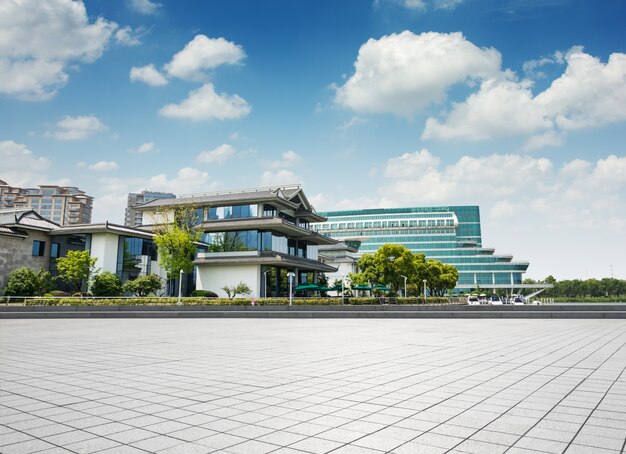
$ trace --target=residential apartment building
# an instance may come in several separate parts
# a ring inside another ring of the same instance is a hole
[[[25,188],[13,187],[0,180],[0,208],[9,208],[32,209],[44,218],[61,225],[87,224],[91,222],[93,205],[93,198],[78,188],[53,185],[41,185],[37,188]]]
[[[300,186],[227,191],[179,197],[175,199],[157,199],[137,207],[144,215],[144,229],[150,229],[151,225],[173,221],[174,210],[178,207],[196,210],[198,226],[203,232],[202,239],[208,246],[208,251],[197,253],[196,266],[196,288],[200,290],[210,290],[222,297],[228,296],[222,288],[244,282],[252,291],[251,297],[266,297],[287,296],[289,291],[289,276],[294,287],[302,283],[317,281],[318,273],[335,272],[337,268],[321,263],[318,253],[319,246],[336,244],[335,240],[318,234],[310,229],[310,222],[323,222],[327,219],[316,213]]]
[[[509,288],[522,286],[523,274],[529,266],[528,261],[513,261],[512,255],[495,253],[495,249],[483,246],[481,231],[479,206],[441,206],[439,207],[421,207],[324,212],[319,214],[326,217],[326,221],[313,223],[312,228],[320,234],[341,241],[357,249],[357,256],[375,252],[382,246],[390,243],[403,245],[414,253],[424,253],[427,259],[433,259],[455,266],[459,273],[456,291],[464,291],[478,288]]]
[[[176,195],[172,193],[156,192],[145,190],[139,193],[129,193],[128,195],[127,206],[125,210],[125,220],[124,224],[127,226],[134,227],[141,226],[143,221],[143,212],[136,209],[136,206],[152,201],[152,200],[176,198]]]

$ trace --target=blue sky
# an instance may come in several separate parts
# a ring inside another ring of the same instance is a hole
[[[623,28],[626,6],[623,1],[421,0],[200,1],[108,0],[73,2],[69,0],[7,0],[0,14],[0,179],[21,186],[56,183],[76,185],[95,197],[94,221],[122,222],[127,192],[145,189],[189,193],[301,182],[318,211],[361,208],[472,204],[481,205],[484,244],[531,262],[528,277],[587,278],[613,275],[626,279],[626,33]]]

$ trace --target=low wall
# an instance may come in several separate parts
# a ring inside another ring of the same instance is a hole
[[[554,305],[496,306],[437,305],[374,305],[352,306],[204,306],[64,306],[0,306],[0,319],[39,318],[266,318],[622,318],[626,319],[626,304],[552,304]]]

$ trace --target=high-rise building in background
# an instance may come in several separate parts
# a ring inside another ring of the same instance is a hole
[[[441,206],[439,207],[421,207],[353,210],[348,211],[323,212],[319,215],[326,217],[327,221],[313,224],[312,229],[323,235],[342,241],[357,250],[357,256],[374,253],[383,245],[392,243],[402,245],[412,252],[425,254],[426,259],[433,259],[455,266],[459,273],[457,289],[462,291],[479,288],[503,288],[518,287],[522,284],[523,276],[530,264],[526,261],[513,261],[512,255],[496,254],[494,248],[482,246],[479,206]]]
[[[43,217],[60,225],[66,225],[87,224],[91,222],[93,205],[93,198],[76,187],[51,185],[40,185],[36,188],[23,188],[11,186],[4,181],[0,180],[0,208],[29,208],[35,211]]]
[[[139,193],[129,193],[128,196],[127,206],[125,210],[125,225],[131,227],[142,226],[143,212],[135,209],[136,206],[158,199],[167,199],[176,198],[176,195],[172,193],[145,191],[145,190]]]

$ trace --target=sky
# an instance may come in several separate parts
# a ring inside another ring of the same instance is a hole
[[[26,187],[48,184],[73,185],[95,197],[93,221],[122,222],[128,193],[146,189],[184,194],[300,183],[317,211],[413,206],[480,205],[484,245],[531,263],[526,276],[538,280],[552,274],[556,279],[626,277],[626,5],[622,0],[252,0],[172,1],[162,0],[3,0],[0,15],[0,178],[12,185]]]

